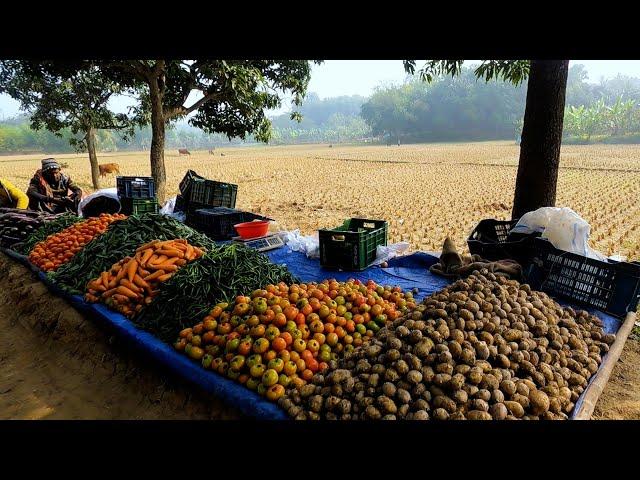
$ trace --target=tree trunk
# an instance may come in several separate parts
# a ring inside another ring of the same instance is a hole
[[[152,137],[150,154],[151,172],[155,182],[156,193],[158,202],[162,205],[166,199],[166,173],[164,161],[165,133],[165,120],[163,110],[163,89],[156,83],[157,79],[151,82],[150,88],[151,106],[151,117]]]
[[[92,127],[88,127],[86,135],[86,143],[90,161],[92,181],[94,189],[96,190],[100,189],[99,178],[99,169],[97,157],[96,152],[96,130]]]
[[[569,60],[550,61],[546,60],[540,61],[532,60],[528,83],[524,121],[521,139],[521,147],[512,214],[512,218],[519,218],[525,213],[542,207],[555,206],[559,159],[562,135],[566,88]]]

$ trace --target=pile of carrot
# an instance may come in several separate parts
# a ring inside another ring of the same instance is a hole
[[[61,265],[66,263],[79,251],[97,235],[104,233],[112,222],[128,218],[121,214],[101,214],[100,216],[79,222],[55,234],[48,237],[43,241],[36,244],[29,255],[29,261],[37,266],[44,271],[50,271],[55,270]]]
[[[130,318],[139,313],[145,305],[149,305],[159,292],[159,286],[173,276],[176,271],[182,266],[193,260],[200,258],[205,252],[201,249],[191,245],[183,239],[165,241],[155,240],[138,248],[133,258],[127,257],[113,265],[111,269],[102,273],[99,277],[88,282],[85,300],[93,303],[101,301],[111,308]]]

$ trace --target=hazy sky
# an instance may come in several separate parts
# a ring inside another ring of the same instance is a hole
[[[401,60],[329,60],[320,65],[313,65],[311,78],[308,90],[316,93],[322,98],[332,97],[344,95],[357,95],[367,96],[371,94],[376,86],[386,83],[402,83],[406,77]],[[640,78],[640,60],[621,61],[617,60],[572,60],[571,64],[579,63],[584,64],[589,75],[589,82],[598,83],[602,77],[607,78],[613,77],[619,73],[626,75]],[[19,113],[19,104],[6,95],[0,95],[0,119],[13,116]],[[126,108],[132,100],[125,97],[112,101],[112,108],[119,112],[126,112]],[[286,101],[280,111],[288,111],[291,103]],[[468,60],[465,64],[469,65],[479,60]]]

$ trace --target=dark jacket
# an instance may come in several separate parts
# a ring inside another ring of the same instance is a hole
[[[27,192],[29,199],[29,209],[44,211],[51,213],[59,213],[68,210],[65,206],[54,203],[53,199],[60,199],[69,196],[69,190],[79,199],[82,195],[82,190],[73,182],[69,176],[62,174],[59,182],[53,184],[49,183],[40,170],[38,170],[31,180]]]

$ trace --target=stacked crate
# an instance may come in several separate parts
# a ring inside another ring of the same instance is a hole
[[[179,187],[181,192],[176,199],[176,207],[187,213],[187,222],[189,222],[189,217],[193,215],[196,210],[217,207],[235,208],[238,185],[205,179],[192,170],[188,170]]]
[[[139,215],[145,213],[158,213],[159,209],[156,196],[154,179],[151,177],[118,176],[116,180],[118,197],[121,205],[120,213],[128,215]]]

